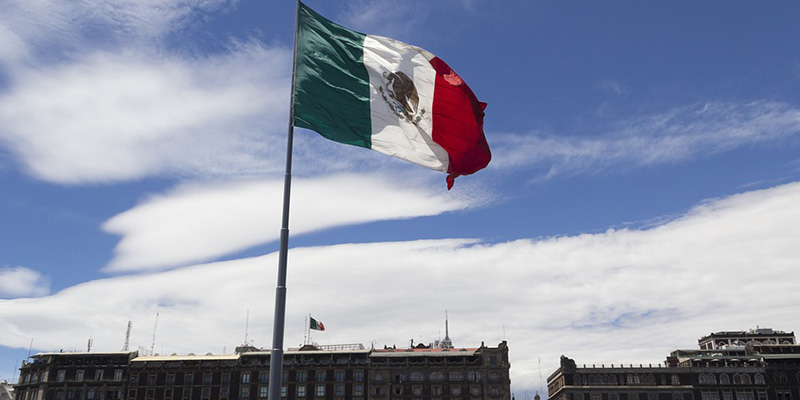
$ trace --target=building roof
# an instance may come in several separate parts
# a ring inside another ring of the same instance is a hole
[[[480,349],[476,348],[447,349],[437,348],[421,348],[399,349],[392,348],[388,349],[378,349],[372,350],[370,357],[398,357],[421,356],[437,356],[441,357],[452,356],[466,356],[475,354]]]

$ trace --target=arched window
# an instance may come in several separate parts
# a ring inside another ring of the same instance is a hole
[[[719,382],[720,380],[720,384],[730,384],[730,379],[728,375],[726,374],[721,374],[720,377]]]
[[[582,381],[582,380],[580,375],[574,375],[573,379],[574,381],[574,385],[578,386],[583,384]]]
[[[734,374],[733,379],[733,383],[736,384],[742,384],[742,375],[738,374]]]
[[[746,374],[742,374],[742,384],[750,385],[752,382],[750,375]]]
[[[756,374],[754,380],[755,384],[765,384],[765,380],[763,375],[761,374]]]
[[[597,383],[596,376],[592,374],[588,375],[588,383],[589,385],[593,385]]]
[[[671,384],[674,385],[680,385],[680,380],[678,375],[676,374],[672,374],[671,377]]]

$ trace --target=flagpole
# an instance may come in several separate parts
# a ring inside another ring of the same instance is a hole
[[[268,395],[268,400],[281,400],[282,375],[286,300],[286,285],[288,250],[289,228],[289,212],[291,185],[292,153],[294,129],[293,121],[294,115],[294,94],[299,16],[299,0],[296,0],[296,16],[294,36],[294,46],[289,121],[283,198],[282,221],[280,234],[279,255],[273,330],[273,338],[270,361],[270,375]]]

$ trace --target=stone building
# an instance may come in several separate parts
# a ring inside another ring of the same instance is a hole
[[[761,332],[719,332],[702,338],[698,341],[700,349],[673,351],[663,364],[642,366],[624,365],[579,366],[572,360],[562,356],[560,368],[547,379],[549,399],[564,400],[785,400],[800,399],[800,347],[795,343],[794,334],[762,329]]]
[[[362,400],[366,399],[407,400],[493,399],[511,400],[508,349],[505,341],[496,347],[446,348],[420,345],[404,349],[366,349],[360,345],[316,346],[310,345],[284,353],[284,370],[280,396],[288,400]],[[232,355],[201,355],[139,356],[137,352],[99,353],[45,353],[32,356],[32,361],[23,364],[16,390],[18,400],[150,400],[265,399],[268,393],[270,352],[242,346]]]

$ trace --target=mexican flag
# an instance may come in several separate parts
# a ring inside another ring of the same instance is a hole
[[[318,321],[312,317],[309,316],[309,329],[321,331],[325,331],[325,327],[324,324],[320,321]]]
[[[293,122],[294,126],[312,129],[330,140],[372,149],[432,169],[447,173],[448,190],[456,177],[474,173],[489,164],[491,154],[483,132],[484,103],[479,102],[467,84],[443,61],[426,50],[388,38],[363,34],[343,27],[326,19],[300,2],[299,7],[296,55]]]

